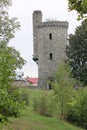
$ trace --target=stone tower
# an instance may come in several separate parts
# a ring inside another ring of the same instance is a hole
[[[54,73],[57,71],[58,67],[59,64],[63,62],[66,57],[65,50],[67,43],[67,36],[68,22],[64,21],[52,21],[42,22],[42,15],[41,11],[34,11],[33,14],[33,34],[34,52],[33,59],[38,65],[38,76],[39,74],[38,84],[39,88],[48,89],[50,88],[49,80],[53,80]]]

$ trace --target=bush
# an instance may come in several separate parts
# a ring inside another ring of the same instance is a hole
[[[51,117],[53,113],[53,106],[51,98],[52,100],[52,98],[50,94],[49,95],[47,91],[46,93],[44,93],[38,97],[37,98],[35,97],[33,101],[34,110],[38,112],[40,114],[44,116]]]
[[[20,93],[21,91],[21,98],[20,98],[22,102],[24,102],[26,106],[28,106],[30,102],[29,97],[29,91],[28,93],[27,89],[21,89]]]
[[[79,91],[75,93],[78,95],[74,96],[77,98],[74,100],[74,104],[72,101],[68,106],[67,115],[67,119],[72,122],[85,128],[87,127],[87,92],[85,91],[83,90],[85,89],[80,89],[82,90],[77,90]]]
[[[72,100],[72,98],[74,94],[74,89],[73,87],[76,82],[76,80],[72,78],[71,73],[71,69],[69,65],[67,64],[60,64],[54,78],[56,79],[53,81],[56,81],[52,83],[53,88],[55,97],[55,101],[58,107],[57,109],[59,109],[59,110],[58,116],[60,116],[61,121],[64,117],[65,119],[67,107],[67,103]]]
[[[2,121],[9,119],[7,118],[11,116],[18,117],[19,116],[21,111],[25,106],[26,104],[27,106],[29,102],[28,99],[28,94],[27,96],[25,92],[21,92],[18,88],[12,87],[7,90],[8,89],[1,89],[0,92],[0,122],[4,122]]]

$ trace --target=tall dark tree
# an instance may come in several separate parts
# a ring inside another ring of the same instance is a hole
[[[72,73],[74,77],[82,82],[83,82],[84,85],[87,85],[87,20],[84,20],[80,26],[76,28],[75,34],[73,36],[72,33],[69,37],[69,44],[66,48],[66,53],[69,61],[72,68]]]
[[[87,17],[87,0],[68,0],[69,10],[76,10],[78,14],[78,19],[84,19],[82,18]]]

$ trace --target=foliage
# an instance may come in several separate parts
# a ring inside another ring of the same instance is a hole
[[[22,57],[21,58],[20,53],[13,48],[12,47],[8,47],[2,48],[1,46],[0,53],[0,88],[6,88],[10,87],[11,84],[14,78],[15,74],[16,67],[17,68],[21,68],[24,63],[24,61]]]
[[[52,84],[54,87],[54,92],[56,104],[58,104],[58,109],[60,112],[60,118],[63,119],[63,118],[67,119],[67,120],[72,122],[82,127],[87,128],[87,101],[86,103],[87,99],[87,93],[86,88],[80,87],[79,87],[75,89],[74,87],[77,82],[76,80],[72,78],[70,74],[71,74],[71,68],[66,64],[62,64],[64,65],[59,66],[58,71],[56,74],[55,78],[55,82]],[[78,83],[80,84],[79,81]]]
[[[11,87],[13,88],[10,87],[9,89],[1,89],[0,92],[0,116],[1,114],[0,118],[0,122],[4,122],[4,121],[8,120],[8,117],[12,116],[16,117],[19,116],[20,112],[24,107],[25,103],[22,99],[21,96],[22,96],[20,92],[15,88]]]
[[[7,8],[6,7],[12,2],[9,0],[0,0],[0,45],[4,44],[2,45],[5,46],[6,46],[10,40],[10,39],[15,37],[14,36],[15,31],[19,29],[20,25],[18,21],[17,22],[17,18],[10,18],[8,12],[7,13]]]
[[[78,13],[78,19],[84,19],[82,18],[87,17],[87,0],[68,0],[69,10],[76,10]]]
[[[40,114],[44,116],[51,117],[53,113],[52,112],[53,108],[52,101],[52,97],[51,96],[53,95],[49,95],[47,91],[46,93],[45,93],[41,95],[37,98],[35,97],[33,101],[34,110],[38,112]]]
[[[9,47],[8,44],[11,39],[14,38],[14,34],[16,30],[18,30],[20,26],[19,24],[20,23],[16,21],[16,18],[10,18],[8,12],[7,13],[7,8],[11,3],[11,1],[9,0],[0,0],[0,121],[7,120],[8,117],[11,116],[17,116],[19,114],[20,108],[23,104],[22,100],[19,98],[21,98],[20,93],[16,90],[11,91],[11,93],[9,93],[9,91],[11,88],[12,81],[14,80],[15,72],[15,71],[17,68],[21,68],[24,64],[25,63],[24,59],[20,56],[20,54],[17,50],[12,47]]]
[[[76,28],[75,34],[72,35],[72,33],[69,37],[69,44],[66,48],[66,53],[69,61],[72,68],[72,73],[74,77],[82,82],[83,82],[84,86],[85,85],[87,84],[87,20],[84,20],[81,25]]]
[[[0,6],[1,8],[6,7],[9,5],[11,5],[11,0],[0,0]]]
[[[23,109],[21,116],[17,118],[11,117],[9,120],[8,124],[4,126],[3,127],[3,128],[0,127],[1,129],[0,130],[18,130],[16,129],[21,130],[83,130],[82,128],[74,126],[74,125],[70,123],[65,121],[65,120],[62,121],[57,118],[52,117],[48,117],[42,116],[33,110],[33,107],[29,105],[26,109]],[[23,88],[22,92],[23,91],[25,92],[26,90],[29,94],[30,99],[31,103],[29,104],[32,104],[33,98],[34,97],[38,98],[41,96],[39,95],[44,95],[45,91],[48,95],[51,94],[53,91],[38,90]],[[56,110],[52,111],[55,112],[55,111]],[[0,125],[1,127],[1,123]],[[53,104],[52,105],[53,107]]]
[[[27,89],[23,90],[25,89],[20,89],[21,97],[21,101],[24,102],[26,106],[30,105],[30,98],[29,93]]]
[[[87,91],[83,89],[79,89],[81,90],[76,91],[75,96],[74,94],[75,98],[74,102],[69,103],[68,105],[67,116],[68,120],[82,127],[87,128]]]
[[[55,76],[55,82],[52,84],[54,89],[55,100],[58,105],[60,109],[59,108],[60,112],[60,117],[62,120],[65,115],[66,115],[67,103],[73,100],[74,90],[74,86],[76,82],[73,78],[71,78],[70,72],[71,74],[71,69],[68,64],[61,64],[59,67],[57,72]]]
[[[10,47],[4,47],[2,48],[1,46],[0,53],[0,114],[2,115],[0,121],[4,122],[2,121],[7,120],[8,117],[11,116],[18,116],[19,112],[20,112],[20,108],[22,108],[23,102],[23,101],[21,102],[19,101],[21,97],[19,92],[17,91],[19,90],[14,90],[10,92],[9,90],[11,89],[11,86],[14,79],[15,73],[16,68],[21,68],[24,63],[24,61],[22,57],[21,59],[20,53],[15,50],[14,48]]]

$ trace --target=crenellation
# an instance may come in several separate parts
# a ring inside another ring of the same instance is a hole
[[[63,27],[68,28],[68,22],[66,22],[54,21],[50,22],[52,21],[48,22],[43,22],[37,25],[39,26],[36,27],[49,27],[47,26],[52,27],[56,26],[59,27]]]
[[[40,14],[41,12],[41,14],[43,13],[39,10],[36,11],[35,10],[33,14]]]

